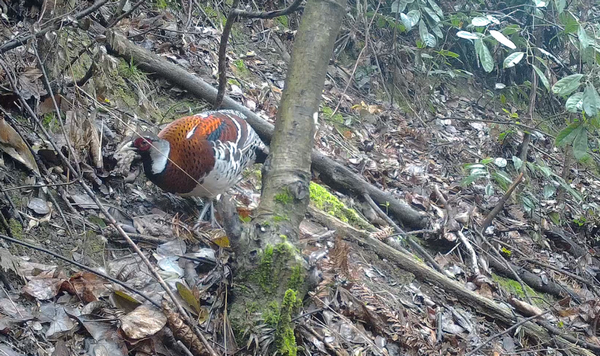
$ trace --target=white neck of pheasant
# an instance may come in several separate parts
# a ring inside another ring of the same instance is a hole
[[[152,142],[153,147],[150,148],[149,152],[152,163],[151,169],[151,173],[156,175],[162,173],[165,169],[167,165],[170,151],[170,145],[168,141],[164,140],[157,140]]]

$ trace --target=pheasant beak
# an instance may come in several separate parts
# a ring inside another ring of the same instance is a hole
[[[132,142],[122,146],[122,147],[117,150],[117,153],[125,153],[130,152],[132,151],[137,152],[137,148],[135,147],[133,142]]]

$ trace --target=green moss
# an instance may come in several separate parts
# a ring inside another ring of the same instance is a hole
[[[279,320],[276,331],[276,342],[279,353],[283,355],[292,356],[297,355],[297,346],[294,333],[294,326],[292,322],[292,315],[296,313],[301,304],[301,300],[297,297],[297,293],[290,289],[285,293],[280,312]]]
[[[273,263],[273,258],[274,250],[273,246],[267,246],[264,251],[261,260],[259,267],[260,280],[259,281],[262,288],[266,291],[270,292],[271,290],[272,281],[271,279]]]
[[[339,199],[327,191],[327,189],[320,185],[312,182],[310,184],[310,195],[311,203],[317,208],[339,219],[344,222],[349,223],[360,228],[364,228],[368,226],[368,223],[358,215],[354,209],[347,208]]]
[[[274,215],[272,219],[273,219],[274,222],[278,222],[285,221],[289,220],[289,217],[285,215],[281,216],[282,215]]]
[[[123,77],[131,80],[136,82],[146,79],[146,75],[135,66],[132,62],[128,63],[123,60],[120,60],[118,68],[118,74]]]
[[[256,272],[249,277],[260,285],[264,293],[268,294],[272,294],[276,292],[278,288],[285,287],[280,285],[282,279],[288,280],[288,285],[287,287],[298,291],[302,290],[305,274],[304,267],[295,260],[295,247],[287,241],[287,236],[281,235],[283,242],[273,246],[269,245],[264,249]]]
[[[277,326],[280,320],[280,310],[279,306],[277,302],[273,301],[267,307],[263,312],[262,316],[265,323],[266,324],[271,327],[274,328]]]
[[[294,266],[292,269],[292,273],[289,279],[288,284],[288,288],[296,291],[301,290],[305,280],[305,272],[304,270],[301,266],[297,265],[299,266]]]
[[[495,282],[499,284],[502,289],[517,296],[517,297],[522,299],[526,297],[524,293],[520,283],[517,281],[494,274],[492,274],[492,278]],[[528,294],[532,299],[535,304],[541,305],[545,305],[544,299],[544,295],[537,292],[530,287],[525,284],[525,288]]]
[[[289,21],[288,16],[280,16],[275,18],[275,21],[282,25],[284,28],[288,28],[289,26]]]
[[[11,231],[13,238],[21,240],[23,237],[23,228],[19,222],[15,219],[11,218],[9,221],[9,227]]]
[[[43,116],[42,121],[42,125],[46,128],[52,131],[52,127],[51,127],[54,121],[55,116],[54,113],[47,113]]]
[[[335,126],[343,125],[345,121],[344,118],[341,113],[338,112],[334,114],[332,108],[328,107],[323,107],[322,112],[324,115],[325,120],[332,124],[337,125]]]
[[[233,62],[234,70],[235,74],[236,74],[242,77],[249,75],[250,73],[243,60],[244,59],[238,59],[234,61]]]
[[[275,195],[274,200],[279,203],[285,205],[292,203],[294,199],[293,197],[290,193],[288,188],[285,188],[284,190],[279,193]]]

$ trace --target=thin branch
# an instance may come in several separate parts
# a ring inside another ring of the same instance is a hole
[[[264,12],[251,12],[237,9],[233,10],[237,16],[245,18],[251,18],[268,19],[287,15],[300,9],[300,6],[303,0],[295,0],[290,6],[284,9]]]
[[[523,178],[524,174],[525,173],[521,172],[508,189],[491,212],[487,216],[483,222],[479,231],[483,234],[487,228],[502,209],[503,209],[504,205]]]
[[[229,13],[223,31],[220,41],[219,52],[219,60],[218,64],[219,72],[219,79],[218,92],[216,100],[214,104],[214,109],[219,109],[222,103],[225,94],[227,78],[226,53],[227,48],[227,44],[233,24],[237,17],[234,10],[239,4],[241,0],[234,0],[232,5],[232,9]]]
[[[0,46],[0,55],[8,51],[18,47],[24,44],[31,39],[44,36],[44,35],[49,32],[60,28],[58,27],[65,24],[61,21],[57,21],[49,26],[42,29],[38,32],[28,35],[22,37],[8,42]],[[93,5],[86,9],[74,15],[74,20],[80,20],[85,17],[86,17],[104,5],[109,0],[97,0]]]
[[[493,335],[488,338],[482,342],[479,346],[467,353],[465,356],[469,356],[474,354],[478,351],[483,347],[488,344],[492,341],[524,324],[545,314],[549,312],[549,310],[546,311],[524,319],[501,332]]]
[[[8,79],[14,92],[18,97],[23,107],[42,131],[63,163],[74,176],[79,179],[82,187],[88,195],[96,204],[100,210],[113,226],[126,241],[130,246],[140,257],[151,273],[165,291],[172,301],[181,315],[186,321],[191,326],[195,324],[164,280],[155,268],[137,245],[122,228],[101,202],[93,191],[89,186],[81,177],[52,139],[52,138],[37,116],[18,89],[15,79],[9,73],[8,68],[4,62],[4,58],[0,57],[0,65],[7,74]],[[212,348],[204,336],[197,327],[192,327],[195,333],[205,346],[209,352],[211,356],[218,356]]]
[[[160,309],[160,304],[154,301],[149,297],[143,293],[129,286],[125,283],[119,280],[97,271],[94,269],[77,262],[69,259],[59,254],[53,252],[42,247],[36,246],[20,240],[12,238],[6,235],[0,234],[0,238],[15,244],[21,245],[30,248],[50,255],[58,259],[73,265],[77,266],[77,267],[92,273],[105,279],[111,282],[119,285],[131,292],[136,294],[148,301]]]
[[[296,0],[286,9],[267,12],[250,12],[238,9],[237,10],[240,0],[234,0],[231,11],[230,11],[221,37],[219,51],[219,62],[218,66],[219,70],[219,83],[217,97],[213,107],[216,109],[220,108],[225,94],[227,80],[226,79],[227,75],[226,56],[227,44],[233,24],[238,18],[253,18],[268,19],[289,14],[299,9],[302,2],[302,0]]]
[[[140,0],[131,7],[131,9],[124,13],[120,15],[110,22],[107,28],[110,28],[116,25],[119,21],[128,16],[134,11],[141,5],[147,1],[144,0]]]

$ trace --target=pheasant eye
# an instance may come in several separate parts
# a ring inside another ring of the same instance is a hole
[[[134,146],[138,148],[140,150],[148,150],[150,147],[150,143],[148,139],[143,138],[139,138],[134,142]]]

